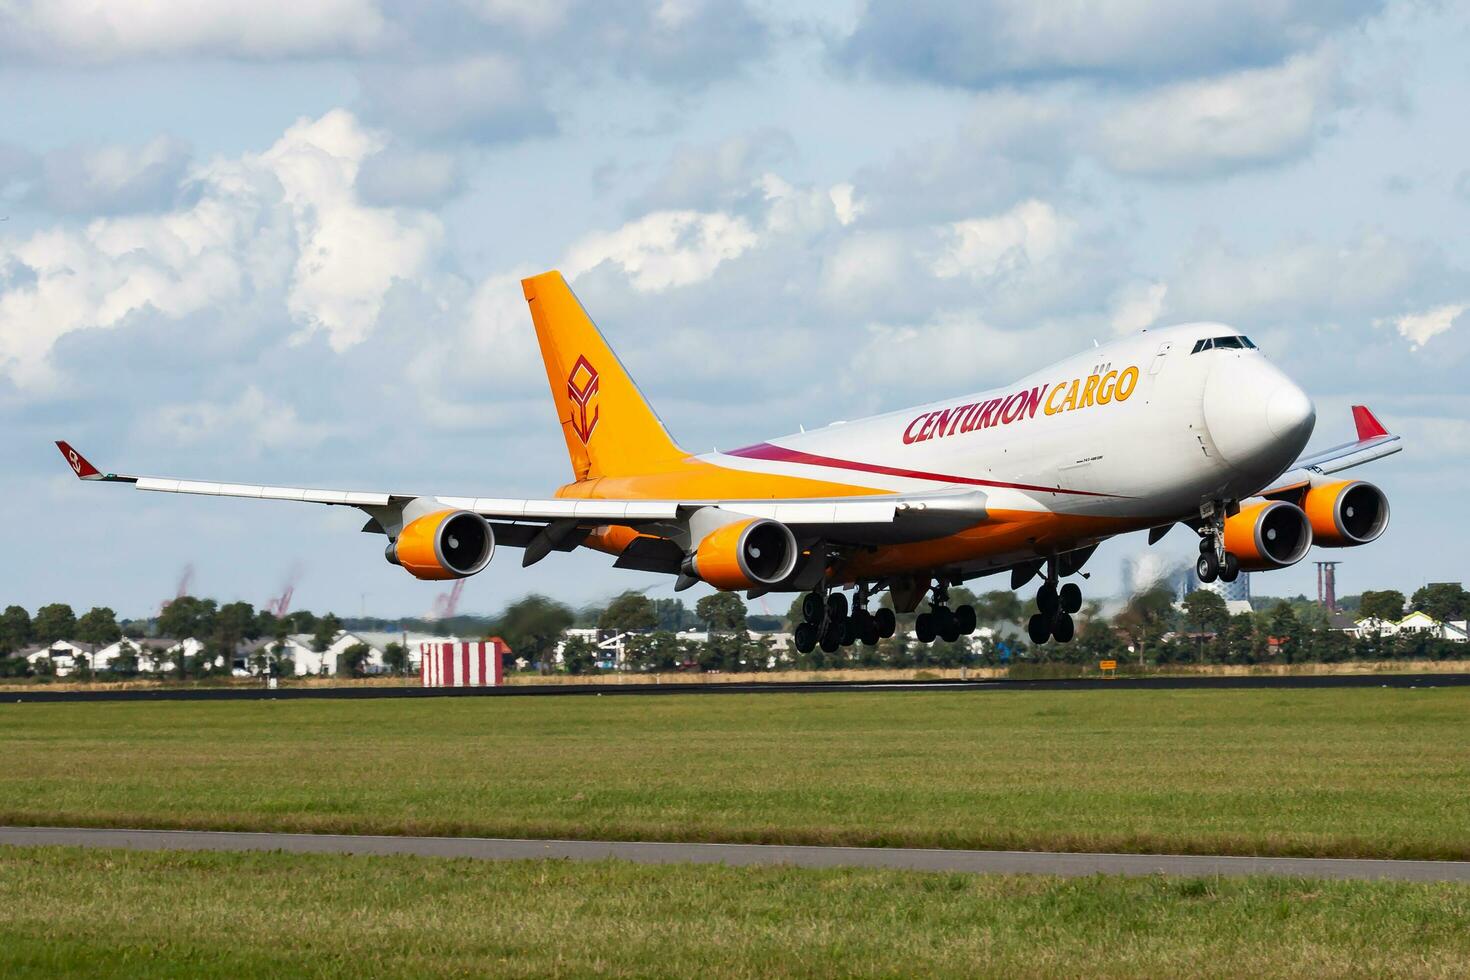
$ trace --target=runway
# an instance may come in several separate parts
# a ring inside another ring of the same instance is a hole
[[[21,827],[0,827],[0,846],[71,846],[160,851],[223,851],[393,855],[490,860],[560,859],[582,861],[621,860],[644,864],[719,864],[733,866],[852,867],[990,874],[1035,874],[1070,877],[1104,874],[1130,876],[1164,875],[1189,877],[1263,875],[1327,879],[1470,883],[1470,862],[1453,862],[1312,858],[954,850],[771,845],[329,835],[275,833]]]
[[[873,691],[939,691],[962,692],[1131,690],[1144,689],[1182,690],[1187,689],[1421,688],[1470,686],[1470,673],[1402,673],[1394,674],[1188,676],[1094,678],[897,681],[762,681],[719,683],[622,684],[610,683],[523,685],[475,688],[370,687],[366,686],[258,688],[186,688],[90,691],[54,691],[43,689],[0,692],[0,703],[32,703],[108,701],[203,701],[455,697],[628,696],[801,693]]]

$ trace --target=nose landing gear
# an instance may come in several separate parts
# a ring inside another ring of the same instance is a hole
[[[1075,634],[1075,624],[1071,615],[1081,610],[1082,596],[1080,588],[1076,583],[1065,583],[1058,588],[1056,563],[1054,559],[1047,562],[1047,581],[1038,592],[1037,599],[1038,612],[1032,615],[1027,626],[1028,636],[1034,645],[1044,644],[1049,638],[1061,643],[1071,642]]]
[[[1211,504],[1202,510],[1200,532],[1200,553],[1196,563],[1196,574],[1200,581],[1207,584],[1218,580],[1227,583],[1235,582],[1241,570],[1239,559],[1224,548],[1224,524],[1227,508]]]

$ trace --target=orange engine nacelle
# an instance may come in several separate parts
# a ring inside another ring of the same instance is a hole
[[[1303,508],[1311,524],[1315,544],[1326,547],[1350,547],[1371,542],[1380,536],[1388,524],[1389,508],[1386,496],[1374,485],[1361,481],[1342,481],[1310,488],[1304,498]]]
[[[1239,560],[1241,569],[1247,571],[1263,571],[1290,566],[1303,558],[1313,543],[1312,526],[1303,510],[1293,504],[1282,501],[1260,501],[1243,507],[1225,521],[1224,542],[1226,550]]]
[[[420,516],[404,526],[396,540],[389,544],[386,555],[390,562],[400,565],[416,578],[430,580],[456,579],[472,575],[482,570],[491,559],[495,546],[493,531],[483,517],[468,511],[445,510]]]
[[[724,590],[749,589],[777,584],[791,574],[799,553],[794,535],[784,524],[768,519],[750,519],[722,526],[702,539],[689,560],[688,570],[707,583]]]

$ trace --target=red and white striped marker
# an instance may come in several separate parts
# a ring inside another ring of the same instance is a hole
[[[424,687],[464,687],[497,686],[503,682],[503,666],[500,643],[492,641],[445,643],[424,643],[420,645],[421,657],[421,679]]]

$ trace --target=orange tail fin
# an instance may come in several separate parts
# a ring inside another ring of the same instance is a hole
[[[581,481],[603,477],[652,473],[667,469],[688,456],[673,440],[559,272],[551,271],[522,280],[576,480]]]

